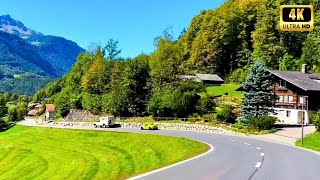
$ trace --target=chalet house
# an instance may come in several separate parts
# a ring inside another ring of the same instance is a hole
[[[29,116],[36,116],[37,112],[41,111],[42,107],[42,105],[38,103],[32,103],[34,104],[30,104],[29,103],[28,108],[32,109],[26,114]]]
[[[191,80],[193,80],[197,82],[202,82],[207,86],[220,85],[224,83],[224,80],[216,74],[196,74],[194,75],[180,75],[179,78],[184,81]]]
[[[276,117],[281,121],[287,124],[301,124],[304,118],[304,124],[308,125],[310,122],[309,118],[311,114],[319,110],[320,110],[320,74],[314,74],[308,73],[306,65],[303,65],[301,72],[300,72],[269,70],[272,75],[273,81],[273,88],[274,92],[277,97],[274,103],[274,109],[276,113]]]
[[[56,111],[55,110],[55,106],[52,104],[46,104],[45,107],[46,105],[45,118],[47,121],[52,118],[54,118]]]
[[[268,70],[271,74],[273,83],[272,88],[275,96],[276,96],[273,108],[275,110],[275,114],[270,115],[277,117],[282,123],[287,124],[301,124],[303,121],[305,125],[310,124],[310,115],[320,110],[320,73],[316,74],[308,73],[306,65],[303,65],[301,71],[290,71]],[[238,91],[243,91],[243,87],[239,87]]]

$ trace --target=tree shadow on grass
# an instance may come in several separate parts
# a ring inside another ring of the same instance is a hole
[[[111,126],[108,127],[111,128],[121,128],[121,124],[115,124]]]
[[[8,130],[16,125],[15,123],[3,124],[0,123],[0,132],[4,132]]]

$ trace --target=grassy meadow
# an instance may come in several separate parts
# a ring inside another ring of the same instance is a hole
[[[239,88],[240,86],[241,88],[241,85],[233,84],[223,84],[220,86],[213,86],[207,87],[207,91],[208,93],[216,96],[221,95],[225,95],[227,92],[229,96],[242,97],[242,92],[238,91],[235,90]]]
[[[303,147],[301,144],[301,140],[300,139],[296,141],[296,145],[302,147],[313,150],[318,151],[320,151],[320,132],[315,132],[315,133],[308,135],[304,138],[304,143]]]
[[[13,179],[122,179],[171,164],[196,155],[208,150],[208,146],[202,143],[182,138],[177,138],[164,136],[129,133],[85,130],[74,130],[49,128],[27,127],[16,125],[16,126],[4,132],[0,132],[0,179],[4,179],[8,180]]]

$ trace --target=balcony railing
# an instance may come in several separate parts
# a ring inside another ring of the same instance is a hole
[[[307,109],[307,104],[300,103],[290,102],[275,102],[275,106],[277,107],[281,106],[279,107],[283,107],[295,109]]]

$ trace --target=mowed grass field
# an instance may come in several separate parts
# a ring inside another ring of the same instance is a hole
[[[225,95],[227,92],[229,96],[242,97],[243,95],[244,94],[240,91],[237,91],[235,90],[242,86],[241,85],[233,84],[223,84],[220,86],[212,86],[205,88],[207,89],[207,93],[217,96],[220,95]]]
[[[17,125],[6,132],[0,132],[0,179],[105,179],[122,179],[174,163],[201,153],[206,151],[210,148],[202,143],[182,138],[178,138],[154,135],[138,134],[131,133],[85,130],[76,130],[30,127],[26,127]]]
[[[306,148],[317,151],[320,151],[320,132],[315,132],[315,133],[308,135],[304,138],[304,143],[303,147],[301,144],[301,140],[300,139],[296,141],[296,145],[302,147]]]

